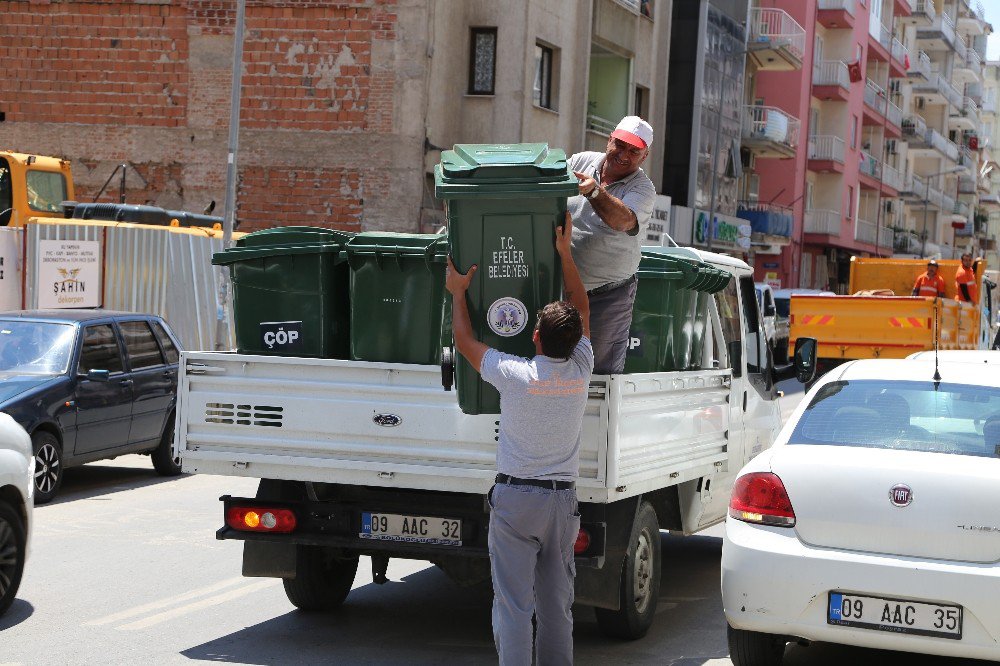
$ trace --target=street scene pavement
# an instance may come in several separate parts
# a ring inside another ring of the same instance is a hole
[[[68,471],[59,498],[37,509],[32,551],[18,598],[0,622],[0,664],[175,664],[209,662],[240,664],[321,663],[420,664],[496,664],[490,624],[490,600],[481,593],[461,588],[427,562],[392,560],[386,585],[373,585],[368,558],[363,558],[352,592],[339,612],[309,615],[291,607],[276,579],[243,578],[240,574],[241,543],[213,538],[222,521],[220,494],[253,495],[257,480],[194,474],[168,480],[156,475],[142,456],[126,456]],[[730,665],[719,586],[721,525],[689,538],[661,533],[664,565],[657,620],[647,637],[634,642],[613,641],[600,634],[590,608],[576,608],[574,631],[576,663]],[[967,662],[822,645],[807,647],[788,646],[785,663],[805,665],[892,664],[956,666]],[[803,396],[801,386],[788,381],[781,403],[785,418]]]

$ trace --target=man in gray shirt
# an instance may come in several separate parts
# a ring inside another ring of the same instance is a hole
[[[579,179],[579,195],[568,198],[567,207],[573,219],[572,250],[585,287],[590,297],[592,337],[595,359],[595,372],[599,374],[621,373],[624,367],[636,287],[636,275],[641,255],[641,242],[655,203],[656,189],[640,167],[647,156],[653,137],[652,126],[636,116],[628,116],[622,120],[611,135],[605,152],[581,152],[570,157],[568,164]]]
[[[581,525],[574,482],[578,476],[581,429],[594,360],[589,338],[589,301],[569,248],[573,225],[567,213],[565,226],[556,229],[556,246],[562,265],[565,301],[550,303],[541,310],[532,336],[537,354],[531,359],[506,354],[487,346],[474,337],[465,295],[478,267],[472,266],[466,275],[459,274],[449,257],[446,285],[453,298],[453,330],[457,350],[499,391],[501,411],[497,456],[498,476],[489,497],[491,507],[488,540],[494,589],[493,624],[495,641],[502,666],[530,666],[534,649],[537,664],[573,664],[572,613],[575,574],[574,547]],[[532,615],[537,620],[537,632],[532,642]]]

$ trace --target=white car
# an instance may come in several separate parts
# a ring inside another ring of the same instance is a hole
[[[861,360],[842,365],[821,378],[789,419],[773,446],[749,462],[736,479],[727,519],[722,558],[722,591],[732,660],[736,666],[780,665],[786,641],[816,641],[944,656],[1000,660],[1000,373],[986,365],[931,360]]]
[[[952,363],[956,362],[971,363],[994,364],[1000,364],[1000,350],[973,350],[941,350],[937,352],[931,351],[920,351],[906,357],[909,359],[931,361],[935,358],[935,354],[937,354],[939,361]]]
[[[4,613],[11,605],[17,593],[28,552],[32,521],[34,479],[34,457],[32,453],[32,442],[26,431],[7,414],[0,412],[0,614]]]

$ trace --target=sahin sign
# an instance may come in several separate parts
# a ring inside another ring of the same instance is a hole
[[[101,279],[101,250],[99,241],[41,240],[39,244],[37,289],[38,295],[37,308],[83,308],[100,307],[102,290]]]

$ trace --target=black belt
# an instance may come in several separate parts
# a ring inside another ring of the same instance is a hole
[[[505,474],[498,474],[495,479],[495,482],[501,484],[527,486],[531,486],[556,490],[561,490],[574,489],[577,484],[573,481],[543,480],[544,479],[524,479],[515,477]]]
[[[589,295],[597,295],[602,294],[627,285],[637,280],[636,274],[623,280],[602,285],[586,292]]]

